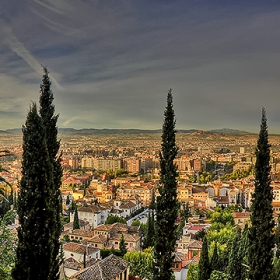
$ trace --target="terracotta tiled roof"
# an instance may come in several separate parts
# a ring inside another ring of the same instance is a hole
[[[90,230],[78,229],[76,229],[69,233],[71,235],[86,237],[93,237],[94,235],[94,231]]]
[[[80,271],[71,276],[70,279],[89,280],[110,280],[114,279],[121,273],[127,269],[130,265],[130,263],[112,254],[102,260],[97,262],[91,266]]]
[[[88,240],[88,242],[93,243],[106,243],[107,241],[107,237],[103,235],[97,235]]]
[[[95,247],[89,245],[85,245],[72,242],[70,242],[63,245],[63,250],[65,250],[77,253],[82,254],[86,253],[90,255],[91,254],[95,252],[99,251],[99,248],[95,248]]]
[[[88,206],[83,206],[78,208],[78,212],[85,212],[96,213],[101,211],[100,207],[96,205],[90,205]]]
[[[191,240],[189,244],[186,246],[189,248],[193,248],[202,249],[202,245],[199,241],[195,240]]]
[[[81,264],[73,258],[69,258],[67,259],[66,259],[64,263],[64,267],[70,269],[79,271],[81,268]]]

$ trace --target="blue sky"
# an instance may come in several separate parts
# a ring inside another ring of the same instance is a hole
[[[166,103],[166,94],[169,88],[173,88],[174,106],[178,129],[204,129],[230,128],[255,132],[259,131],[262,107],[266,107],[269,133],[280,133],[280,112],[279,108],[280,94],[280,2],[274,1],[186,1],[110,0],[106,1],[84,0],[2,0],[0,4],[0,99],[1,103],[0,116],[0,130],[21,127],[25,122],[31,101],[39,101],[39,87],[43,73],[41,65],[46,66],[50,73],[55,101],[56,111],[59,115],[58,127],[89,128],[125,128],[158,129],[162,127],[163,113]]]

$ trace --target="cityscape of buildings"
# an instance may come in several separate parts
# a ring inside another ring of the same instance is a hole
[[[64,245],[65,259],[64,272],[67,277],[71,277],[79,272],[84,273],[83,255],[86,254],[86,260],[90,263],[91,258],[100,259],[100,249],[119,249],[122,234],[125,240],[128,251],[134,250],[138,251],[142,250],[141,232],[140,227],[117,223],[110,225],[104,224],[108,217],[112,215],[127,219],[131,218],[138,210],[147,208],[158,195],[158,187],[160,176],[159,156],[160,146],[160,134],[140,135],[120,135],[101,135],[97,136],[61,135],[61,145],[63,174],[61,186],[63,212],[66,216],[70,214],[70,222],[65,224],[61,238],[68,237],[70,241]],[[239,205],[244,211],[233,213],[235,223],[242,228],[250,217],[249,210],[254,190],[254,178],[253,174],[237,179],[223,179],[225,174],[225,166],[232,164],[232,172],[249,170],[254,167],[255,159],[254,152],[257,136],[253,134],[243,135],[218,134],[199,131],[194,133],[177,135],[177,144],[179,148],[178,157],[174,161],[178,168],[178,178],[177,197],[179,202],[189,206],[192,216],[183,229],[183,234],[177,243],[175,255],[174,272],[177,280],[186,276],[188,264],[200,257],[201,243],[193,238],[195,233],[210,226],[205,214],[217,206],[226,207],[232,205]],[[0,175],[13,186],[15,193],[19,192],[19,181],[21,177],[21,135],[1,135],[1,165],[7,171],[2,171]],[[280,212],[280,155],[279,142],[280,136],[274,134],[271,138],[271,166],[272,186],[274,195],[272,204],[276,221]],[[69,213],[69,207],[74,200],[78,207],[78,215],[80,223],[80,229],[73,229],[74,214]],[[211,162],[212,168],[212,178],[208,181],[201,181],[200,176]],[[148,212],[136,218],[147,221]],[[124,275],[129,275],[127,269]]]

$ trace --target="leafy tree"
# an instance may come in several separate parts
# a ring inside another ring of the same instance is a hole
[[[20,225],[18,229],[18,244],[16,252],[16,257],[15,266],[12,272],[13,278],[17,280],[24,279],[50,279],[49,274],[52,269],[52,260],[54,248],[51,223],[53,222],[54,218],[51,199],[53,199],[51,191],[53,188],[53,166],[50,159],[46,141],[45,130],[42,120],[38,114],[36,104],[33,103],[27,116],[27,120],[23,129],[23,144],[22,167],[22,178],[20,184],[20,191],[18,199],[18,214]]]
[[[77,206],[74,213],[73,228],[73,230],[78,229],[80,229],[80,227],[78,215]]]
[[[60,215],[62,211],[61,194],[60,190],[62,174],[61,158],[61,154],[59,154],[60,142],[57,138],[58,130],[57,125],[58,115],[55,115],[55,107],[53,103],[54,97],[51,88],[51,82],[48,74],[48,70],[43,66],[43,75],[42,82],[40,86],[40,96],[39,100],[40,108],[39,110],[45,131],[46,142],[47,148],[49,155],[51,165],[52,163],[53,173],[52,175],[53,179],[53,184],[50,185],[49,192],[51,196],[49,203],[49,209],[51,210],[52,220],[50,227],[52,241],[51,262],[49,276],[52,280],[59,279],[59,267],[62,261],[59,257],[60,243],[59,238],[62,230],[62,226],[61,222]]]
[[[127,261],[131,263],[130,271],[130,275],[134,276],[138,276],[143,279],[152,280],[153,278],[153,256],[151,250],[151,248],[147,248],[149,249],[145,249],[143,252],[137,251],[131,251],[126,253],[123,258]]]
[[[198,278],[198,262],[194,263],[191,263],[188,268],[187,276],[186,280],[197,280]]]
[[[202,247],[201,254],[198,266],[198,280],[208,280],[210,276],[211,272],[211,268],[209,260],[208,251],[208,244],[207,239],[208,238],[204,237]]]
[[[161,169],[160,176],[160,182],[158,190],[160,195],[157,198],[156,208],[155,235],[154,249],[155,249],[154,255],[155,259],[154,272],[154,279],[157,280],[163,280],[161,279],[169,280],[173,274],[172,269],[174,260],[174,256],[172,254],[174,250],[176,241],[176,226],[175,222],[177,217],[178,210],[177,193],[177,167],[173,162],[178,152],[178,147],[176,146],[175,135],[175,117],[173,107],[173,103],[172,90],[170,89],[167,95],[167,105],[164,114],[164,122],[162,132],[162,139],[160,157],[160,165]]]
[[[269,162],[270,158],[270,147],[268,140],[267,122],[265,109],[263,107],[262,111],[262,115],[260,131],[256,151],[255,178],[255,190],[252,196],[251,215],[251,226],[249,229],[249,249],[248,253],[249,263],[249,279],[254,280],[259,280],[270,279],[272,268],[274,242],[272,232],[274,226],[272,205],[273,193],[270,185],[271,181],[270,172],[270,166]]]
[[[209,280],[228,280],[230,279],[228,274],[225,273],[220,271],[215,270],[213,271],[212,272]]]
[[[276,257],[274,257],[273,260],[273,267],[271,276],[270,280],[279,280],[280,278],[280,258]]]
[[[11,279],[11,271],[15,261],[16,240],[16,235],[7,227],[10,223],[15,217],[15,213],[11,210],[5,214],[3,218],[0,219],[0,279],[6,280],[7,279]]]
[[[136,219],[132,221],[131,226],[140,226],[141,224],[139,220],[137,219]]]
[[[124,218],[113,215],[109,215],[106,220],[105,223],[106,224],[113,224],[118,222],[119,223],[127,224],[126,223],[126,219],[124,219]]]
[[[119,245],[121,256],[124,256],[127,252],[127,250],[124,237],[122,233],[122,235],[120,241],[120,245]]]

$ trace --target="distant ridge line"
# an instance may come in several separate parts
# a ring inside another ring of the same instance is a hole
[[[160,133],[163,131],[160,129],[149,130],[145,129],[105,129],[107,128],[101,129],[97,129],[91,128],[87,129],[85,128],[81,129],[67,128],[58,128],[58,133],[63,134],[78,134],[82,135],[101,134],[130,134],[153,133]],[[177,133],[184,133],[188,134],[201,132],[206,133],[212,133],[235,134],[256,134],[244,131],[233,129],[225,128],[221,128],[223,129],[215,129],[203,131],[204,130],[192,129],[177,129]],[[0,130],[0,134],[19,134],[23,133],[21,128],[18,128],[14,129]]]

